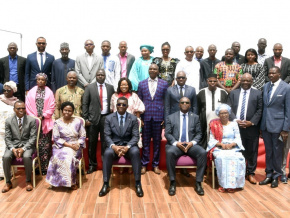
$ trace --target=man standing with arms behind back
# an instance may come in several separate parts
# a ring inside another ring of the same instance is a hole
[[[135,57],[127,52],[128,46],[127,48],[127,43],[125,41],[121,41],[119,44],[119,48],[120,52],[117,56],[119,58],[121,67],[121,73],[120,78],[126,77],[127,79],[129,76],[129,74],[133,64],[135,60]]]

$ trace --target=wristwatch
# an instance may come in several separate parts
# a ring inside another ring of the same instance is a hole
[[[254,126],[254,123],[250,122],[252,123],[252,126]]]

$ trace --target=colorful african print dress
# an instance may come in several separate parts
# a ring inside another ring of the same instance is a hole
[[[216,64],[214,71],[215,74],[217,74],[217,77],[221,84],[226,88],[233,88],[238,81],[239,81],[243,71],[240,65],[236,63],[230,64],[232,65],[227,64],[224,62],[219,62],[221,63]]]

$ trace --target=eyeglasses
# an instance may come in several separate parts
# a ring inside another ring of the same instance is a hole
[[[190,104],[190,102],[180,102],[180,104]]]
[[[117,106],[119,107],[123,106],[121,107],[126,107],[128,105],[123,103],[118,103]]]
[[[180,76],[182,77],[177,77],[177,79],[183,79],[183,80],[187,78],[185,77],[184,77]]]
[[[45,45],[47,43],[43,42],[37,42],[38,45]]]
[[[87,44],[84,45],[86,46],[93,46],[95,44],[89,43]]]
[[[17,110],[26,110],[25,106],[24,108],[14,108]]]
[[[12,90],[3,89],[3,92],[8,92],[9,94]]]
[[[187,51],[184,53],[194,53],[194,51]]]

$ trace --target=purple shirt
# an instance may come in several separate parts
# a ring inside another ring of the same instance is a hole
[[[127,63],[127,54],[128,56],[127,52],[124,56],[123,58],[119,53],[119,56],[121,64],[121,78],[126,77],[127,77],[127,67],[126,69],[127,65],[126,67]]]

